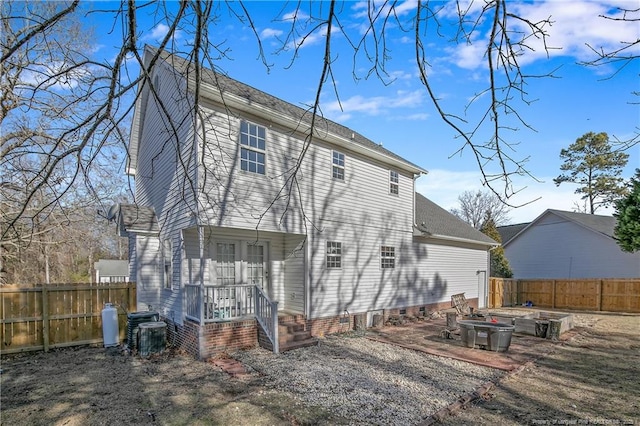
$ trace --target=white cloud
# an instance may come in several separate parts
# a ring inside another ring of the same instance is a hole
[[[393,71],[389,72],[390,79],[391,78],[395,80],[405,80],[409,81],[416,77],[413,76],[413,75],[405,71],[400,70],[396,71]]]
[[[88,66],[77,67],[72,64],[59,61],[49,63],[45,65],[35,65],[26,70],[21,73],[19,87],[28,87],[41,86],[45,89],[51,89],[59,91],[71,90],[77,87],[81,81],[92,75],[91,70]]]
[[[391,110],[398,108],[413,108],[418,107],[423,104],[424,98],[424,92],[421,90],[411,92],[405,91],[397,91],[394,96],[381,96],[367,97],[360,95],[356,95],[344,100],[341,102],[335,101],[324,104],[323,108],[326,113],[333,118],[342,114],[350,114],[357,112],[367,115],[376,116],[387,113]]]
[[[570,185],[562,185],[558,188],[553,182],[553,177],[546,177],[537,182],[530,179],[520,178],[516,179],[515,188],[523,188],[520,192],[509,199],[509,203],[519,207],[511,209],[509,216],[512,224],[529,222],[535,219],[547,209],[553,209],[569,211],[576,211],[576,205],[584,205],[578,194],[574,194],[575,187]],[[416,183],[416,190],[446,210],[459,207],[458,198],[464,191],[487,190],[481,184],[481,177],[479,172],[473,171],[458,172],[439,169],[431,169],[427,175],[419,178]],[[609,215],[613,214],[613,209],[598,209],[596,214]]]
[[[168,33],[170,29],[170,27],[162,23],[159,23],[147,34],[142,38],[145,40],[149,40],[160,41],[164,39]],[[182,33],[179,29],[174,32],[173,39],[177,40],[182,37]]]
[[[458,67],[466,69],[475,69],[485,63],[486,43],[486,39],[472,44],[466,44],[456,48],[450,49],[446,49],[454,54],[453,61]]]
[[[394,11],[398,16],[402,16],[410,13],[417,9],[417,0],[407,0],[395,7]]]
[[[622,47],[622,41],[636,41],[640,36],[640,27],[633,20],[605,19],[602,14],[614,18],[621,18],[622,12],[614,9],[616,5],[632,10],[631,2],[626,1],[610,2],[583,0],[567,2],[550,0],[544,1],[516,3],[507,2],[510,12],[520,16],[529,21],[535,23],[550,19],[553,23],[544,27],[547,32],[546,44],[549,50],[545,49],[544,40],[540,37],[531,37],[526,40],[526,48],[518,58],[519,65],[525,65],[548,56],[571,56],[583,61],[594,59],[595,55],[588,46],[609,51]],[[470,44],[463,44],[450,50],[452,62],[464,69],[475,69],[483,64],[488,42],[489,31],[479,25]],[[520,32],[527,34],[531,30],[525,22],[511,19],[512,40],[517,41],[514,35]],[[446,16],[452,17],[456,15],[456,9],[450,7],[446,9]],[[470,19],[478,15],[479,9],[471,9]],[[640,47],[636,47],[635,53],[640,52]]]
[[[309,34],[305,33],[304,37],[300,36],[288,43],[286,47],[288,49],[292,49],[296,48],[300,49],[311,46],[321,43],[325,43],[326,39],[327,31],[327,26],[322,26],[322,27]],[[333,26],[331,36],[332,40],[341,35],[343,35],[339,27]]]
[[[260,39],[265,40],[269,38],[274,38],[278,37],[282,35],[283,31],[275,29],[269,28],[265,28],[267,29],[262,30],[260,34]]]
[[[414,113],[416,114],[411,114],[405,117],[399,117],[400,119],[404,119],[412,121],[423,121],[428,119],[430,115],[426,113]]]
[[[309,16],[298,8],[297,7],[294,11],[287,13],[282,16],[282,20],[286,21],[289,20],[293,21],[294,20],[305,20],[309,18]]]
[[[354,18],[368,18],[370,16],[387,16],[390,12],[390,3],[385,1],[378,1],[376,5],[375,1],[370,2],[358,1],[351,8],[355,13],[351,16]],[[417,0],[406,0],[398,4],[394,4],[394,10],[392,15],[403,16],[413,12],[417,7]]]

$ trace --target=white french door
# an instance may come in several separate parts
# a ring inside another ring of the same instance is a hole
[[[268,251],[268,243],[264,242],[230,241],[224,241],[220,240],[213,243],[212,264],[213,262],[212,275],[211,279],[214,285],[219,286],[223,286],[249,284],[260,286],[263,290],[268,291],[269,284]]]
[[[263,290],[267,291],[268,273],[266,258],[267,251],[265,243],[248,243],[246,247],[247,251],[246,261],[247,263],[247,283],[259,286]]]
[[[236,284],[236,280],[241,274],[237,262],[239,259],[239,245],[233,242],[215,242],[215,286],[226,286]]]

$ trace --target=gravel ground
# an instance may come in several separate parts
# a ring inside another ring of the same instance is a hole
[[[363,337],[330,336],[320,341],[318,346],[287,352],[278,356],[262,349],[236,352],[232,356],[265,377],[266,386],[289,394],[292,399],[329,410],[333,414],[349,420],[348,424],[376,425],[399,424],[417,424],[463,395],[472,392],[488,381],[502,377],[502,371],[446,358],[428,355],[386,344],[371,341]]]

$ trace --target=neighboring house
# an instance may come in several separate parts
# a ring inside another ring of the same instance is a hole
[[[498,244],[415,192],[415,179],[427,171],[348,128],[316,116],[314,141],[308,140],[311,113],[237,81],[205,69],[201,70],[198,108],[194,113],[194,69],[184,60],[162,52],[149,77],[155,84],[155,93],[143,84],[136,105],[129,149],[129,172],[135,179],[136,205],[121,205],[116,214],[122,235],[129,235],[131,275],[137,283],[139,310],[151,305],[170,324],[168,330],[178,345],[202,358],[220,351],[260,344],[277,350],[278,316],[285,314],[302,324],[314,336],[352,329],[357,320],[371,323],[373,315],[412,314],[450,306],[451,295],[464,292],[473,305],[483,305],[486,297],[488,250]],[[147,47],[144,60],[148,65],[157,52]]]
[[[501,238],[501,243],[503,246],[510,240],[526,227],[528,226],[530,222],[526,223],[514,224],[510,225],[498,226],[497,230]]]
[[[514,278],[522,279],[533,278],[554,278],[558,279],[579,278],[640,278],[640,253],[624,253],[617,244],[614,237],[614,228],[617,220],[613,217],[548,209],[529,224],[515,225],[497,228],[505,240],[503,244],[505,254],[514,273]],[[513,232],[513,227],[521,227],[517,233],[509,238],[504,238]]]
[[[94,263],[94,268],[96,276],[96,282],[100,283],[111,282],[129,282],[129,265],[127,260],[114,260],[100,259]]]

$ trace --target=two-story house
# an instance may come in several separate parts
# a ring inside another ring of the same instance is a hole
[[[169,326],[170,339],[197,356],[205,358],[216,352],[261,344],[277,351],[288,328],[278,327],[278,316],[300,323],[305,331],[314,336],[352,329],[356,320],[370,324],[374,315],[413,314],[450,306],[450,295],[464,292],[471,302],[483,306],[487,280],[488,250],[498,244],[415,192],[415,179],[427,171],[352,130],[213,71],[197,68],[182,58],[149,48],[144,52],[151,84],[142,84],[136,104],[129,149],[129,172],[135,179],[136,205],[120,205],[118,216],[121,231],[130,238],[130,276],[138,282],[138,310],[157,309]]]

